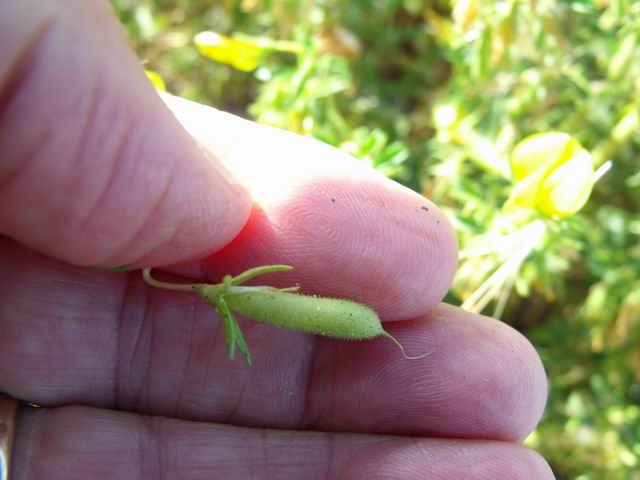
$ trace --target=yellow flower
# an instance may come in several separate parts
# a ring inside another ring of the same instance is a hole
[[[156,72],[152,70],[145,70],[145,73],[151,82],[155,89],[162,92],[166,92],[166,86],[163,80],[160,75]]]
[[[521,141],[514,149],[511,158],[511,165],[514,181],[512,192],[507,204],[531,208],[536,208],[546,215],[554,217],[567,217],[577,212],[587,201],[593,185],[593,163],[590,155],[575,138],[565,133],[557,132],[548,132],[530,136]]]
[[[230,37],[213,32],[208,31],[197,34],[194,39],[195,45],[201,54],[215,61],[229,65],[241,71],[251,71],[256,69],[260,64],[264,50],[261,46],[250,42]]]

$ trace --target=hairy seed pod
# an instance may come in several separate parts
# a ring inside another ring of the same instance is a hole
[[[223,319],[230,357],[233,358],[236,347],[241,351],[247,363],[251,364],[251,357],[247,344],[237,323],[233,317],[232,311],[257,321],[293,330],[346,340],[363,340],[378,337],[387,337],[397,345],[405,358],[412,359],[423,358],[432,352],[428,352],[417,356],[408,356],[403,347],[397,339],[385,331],[376,312],[368,306],[353,301],[304,295],[297,293],[298,287],[283,289],[268,287],[244,287],[238,285],[256,276],[266,273],[291,270],[291,266],[281,265],[270,265],[249,269],[236,277],[226,276],[220,284],[178,284],[165,282],[154,279],[149,268],[143,269],[143,276],[146,282],[153,287],[187,292],[194,291],[212,305]]]
[[[255,291],[225,295],[225,300],[231,309],[242,315],[255,320],[289,329],[342,339],[369,339],[385,334],[379,318],[374,310],[364,305],[351,301],[338,299],[309,296],[286,292],[276,291]]]

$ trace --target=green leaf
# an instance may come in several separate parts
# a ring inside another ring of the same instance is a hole
[[[238,348],[242,354],[247,364],[250,365],[252,364],[252,358],[247,344],[237,321],[233,320],[232,324],[232,328],[234,329],[235,338],[235,342]]]
[[[219,296],[215,299],[216,309],[223,319],[225,331],[225,337],[227,344],[230,358],[233,359],[235,355],[236,339],[237,332],[239,328],[236,321],[228,307],[222,296]]]
[[[217,311],[219,312],[224,321],[225,335],[229,352],[229,358],[234,359],[236,346],[239,349],[248,365],[251,365],[252,359],[248,346],[237,321],[234,317],[226,302],[222,296],[218,296],[215,301]]]

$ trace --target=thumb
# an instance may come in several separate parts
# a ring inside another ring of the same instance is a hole
[[[199,257],[221,248],[235,237],[248,218],[251,204],[248,192],[231,178],[223,166],[187,134],[151,87],[123,37],[120,26],[114,18],[107,1],[5,0],[0,5],[0,232],[32,248],[72,263],[110,266],[127,264],[150,265],[173,263]]]

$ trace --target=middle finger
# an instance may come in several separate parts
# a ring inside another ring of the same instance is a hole
[[[256,361],[252,367],[228,359],[219,322],[206,304],[179,293],[149,290],[136,273],[128,275],[98,274],[53,262],[15,245],[3,245],[17,263],[10,269],[16,288],[5,278],[0,294],[0,390],[34,403],[53,406],[75,403],[124,409],[141,413],[273,428],[297,428],[504,439],[520,439],[532,429],[541,414],[546,394],[545,376],[538,355],[523,337],[504,324],[444,305],[413,321],[386,324],[412,354],[432,352],[420,360],[406,360],[388,339],[348,342],[313,337],[251,322],[242,322]]]

